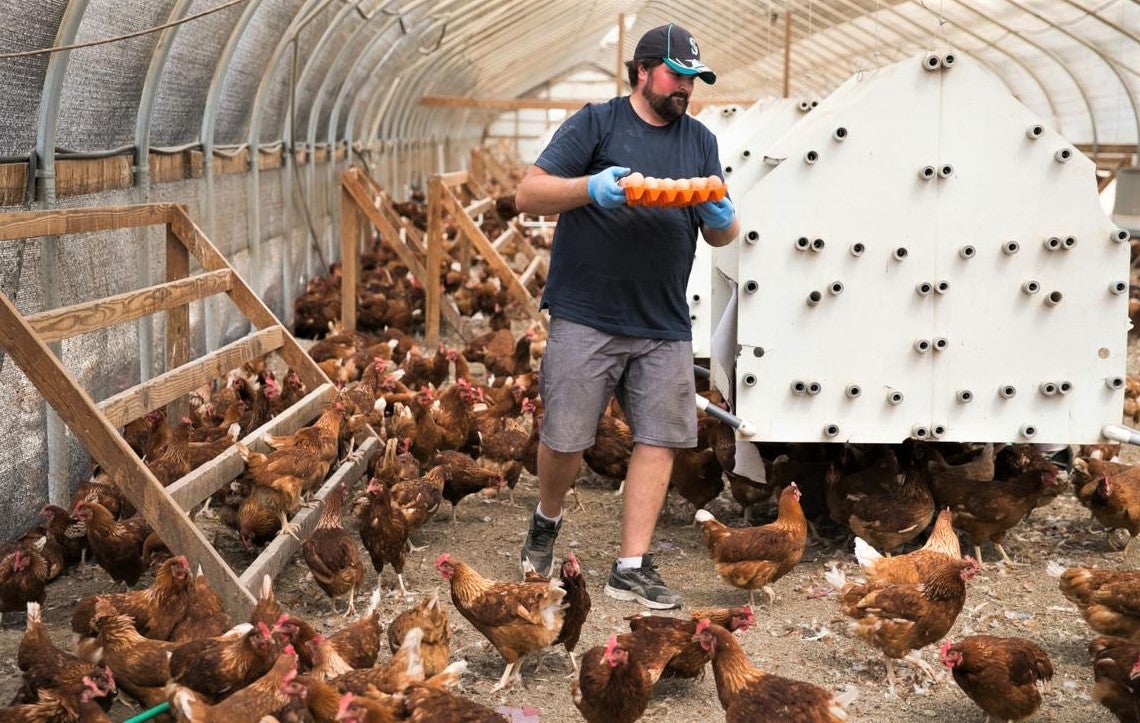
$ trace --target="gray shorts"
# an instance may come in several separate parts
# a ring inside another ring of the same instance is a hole
[[[690,341],[657,340],[613,335],[560,318],[552,318],[540,373],[540,391],[545,409],[540,435],[541,441],[557,452],[575,452],[587,449],[594,444],[597,425],[611,397],[615,394],[630,424],[635,442],[670,448],[696,447],[697,433],[692,345]]]

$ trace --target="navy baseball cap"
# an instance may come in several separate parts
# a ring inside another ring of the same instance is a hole
[[[634,53],[633,59],[644,59],[661,58],[665,64],[678,73],[689,76],[698,76],[709,85],[716,82],[716,74],[701,62],[699,47],[694,37],[685,29],[673,23],[650,29],[639,40]]]

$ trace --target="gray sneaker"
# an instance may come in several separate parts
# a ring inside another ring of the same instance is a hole
[[[547,577],[552,575],[554,564],[554,544],[562,524],[562,519],[555,523],[542,518],[536,512],[532,517],[527,536],[520,554],[520,566],[524,575],[528,572],[527,563],[537,572]]]
[[[680,608],[682,604],[681,596],[668,588],[663,582],[654,564],[651,553],[642,556],[642,567],[618,571],[616,561],[604,590],[609,597],[625,601],[636,601],[649,608],[662,610]]]

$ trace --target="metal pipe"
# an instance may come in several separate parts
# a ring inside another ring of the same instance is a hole
[[[1121,425],[1111,425],[1105,425],[1102,429],[1102,435],[1108,439],[1113,441],[1135,445],[1140,445],[1140,431]]]
[[[182,26],[176,25],[163,31],[154,47],[140,98],[135,127],[135,182],[142,202],[149,203],[151,199],[149,168],[150,142],[154,107],[161,78],[174,41]],[[150,379],[155,370],[153,317],[148,315],[136,320],[139,354],[139,377],[141,382]],[[138,253],[136,260],[136,281],[140,288],[150,286],[151,244],[148,237],[151,233],[149,229],[141,227],[134,231]],[[184,17],[190,7],[190,0],[176,0],[168,16],[168,22],[176,22]]]
[[[288,90],[289,112],[285,114],[286,134],[286,154],[290,157],[283,167],[283,172],[288,173],[295,171],[293,160],[294,142],[292,135],[292,121],[296,83],[296,39],[301,30],[324,10],[332,0],[305,0],[295,14],[271,54],[257,88],[252,106],[247,141],[250,151],[250,166],[247,178],[247,196],[250,207],[247,216],[247,231],[250,255],[250,283],[256,294],[261,295],[261,270],[262,262],[260,211],[260,174],[258,146],[260,142],[261,114],[267,95],[266,91],[280,59],[286,48],[292,43],[294,49],[293,72]],[[319,7],[309,10],[314,3],[320,3]],[[310,223],[305,223],[305,229],[311,229]],[[342,8],[344,12],[352,8]],[[311,152],[309,162],[312,166]]]
[[[239,42],[263,0],[252,0],[245,7],[224,46],[215,68],[206,97],[200,134],[203,156],[203,173],[205,180],[205,198],[203,203],[205,232],[210,239],[216,238],[216,196],[214,166],[214,140],[221,93]],[[219,336],[217,329],[219,312],[217,300],[211,298],[203,301],[203,318],[207,351],[213,351],[218,346]]]
[[[738,431],[741,436],[748,437],[754,436],[758,430],[755,425],[711,403],[705,398],[697,394],[695,398],[696,408],[712,416],[725,424]]]
[[[56,205],[55,168],[55,152],[63,85],[71,58],[71,51],[61,51],[50,55],[42,91],[37,132],[37,202],[42,209],[50,209]],[[66,506],[71,498],[68,464],[68,444],[66,427],[53,408],[44,402],[47,455],[47,496],[50,503]],[[62,306],[58,278],[59,254],[59,236],[43,236],[40,268],[43,287],[43,304],[45,309],[54,309]],[[88,5],[88,0],[72,0],[65,9],[55,39],[55,46],[69,45],[74,42]],[[62,343],[54,342],[48,346],[52,353],[62,361]]]

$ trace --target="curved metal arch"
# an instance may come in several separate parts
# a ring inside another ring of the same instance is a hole
[[[144,83],[136,116],[135,137],[135,182],[141,193],[143,202],[150,201],[149,157],[153,111],[160,82],[173,45],[182,26],[176,25],[163,31],[154,47]],[[144,381],[150,378],[154,369],[154,348],[152,318],[144,317],[136,321],[139,339],[139,359],[140,379]],[[150,245],[146,238],[147,230],[139,228],[136,232],[139,241],[136,275],[140,288],[148,285],[151,262]],[[168,15],[168,23],[182,19],[189,9],[192,0],[176,0]]]
[[[364,45],[364,51],[355,57],[350,52],[356,45],[356,36],[370,30],[369,26],[377,11],[358,27],[348,42],[342,46],[320,85],[310,111],[306,129],[306,138],[310,146],[315,145],[318,123],[329,84],[335,82],[340,86],[329,113],[326,141],[331,149],[336,141],[336,134],[342,105],[349,92],[355,89],[353,68],[365,61],[386,38],[394,25],[401,22],[404,15],[424,4],[430,0],[412,0],[394,14],[385,13],[386,21],[380,29],[371,28],[374,37]],[[377,65],[381,67],[409,35],[403,34],[390,43]],[[351,124],[346,124],[344,140],[350,154],[353,141]],[[364,86],[379,73],[360,73]],[[339,211],[339,206],[333,205],[334,214]],[[330,175],[334,167],[330,164]]]
[[[260,141],[261,117],[270,83],[273,78],[282,55],[290,44],[296,42],[296,37],[302,29],[334,1],[332,0],[304,0],[282,34],[269,57],[255,93],[251,109],[247,142],[252,154],[258,146]],[[293,143],[292,139],[286,137],[287,142],[286,147],[291,150]],[[256,158],[251,156],[251,168],[257,168]]]
[[[1025,43],[1036,48],[1058,65],[1073,82],[1086,106],[1088,112],[1094,147],[1098,146],[1099,140],[1094,111],[1087,92],[1083,85],[1065,62],[1051,51],[1026,37],[1022,34],[997,20],[985,15],[971,6],[964,0],[949,0],[968,10],[973,14],[1017,37]]]
[[[1054,100],[1048,88],[1031,67],[1017,56],[991,42],[967,27],[947,18],[946,22],[955,28],[1008,58],[1016,65],[1022,68],[1039,87],[1051,112],[1053,121],[1059,131],[1061,128],[1061,118]],[[929,34],[926,28],[900,11],[896,5],[888,5],[883,8],[888,11],[894,16],[917,28],[924,33]],[[996,77],[1000,78],[1013,95],[1017,95],[1003,73],[979,55],[974,55],[977,59],[991,69]],[[851,0],[839,0],[839,2],[855,7]]]
[[[70,61],[71,51],[61,51],[50,55],[42,89],[37,132],[37,193],[39,202],[47,208],[55,204],[55,152],[63,85]],[[65,9],[55,39],[55,46],[69,45],[74,43],[90,0],[71,0]]]
[[[479,28],[469,27],[467,35],[446,38],[436,53],[424,57],[404,69],[406,80],[404,87],[410,89],[394,100],[397,114],[388,127],[394,133],[399,134],[404,130],[409,119],[418,109],[414,94],[424,95],[423,89],[437,87],[436,83],[427,82],[425,75],[430,74],[435,78],[445,77],[444,68],[454,67],[454,63],[462,61],[457,55],[459,49],[469,53],[481,47],[502,47],[503,43],[500,36],[505,33],[518,34],[518,25],[496,22],[499,18],[513,14],[517,3],[507,3],[479,17],[479,27],[490,26],[490,31],[482,34],[478,42],[464,44]],[[532,38],[524,42],[516,37],[513,43],[514,57],[525,54],[528,48],[536,51],[544,44],[543,52],[550,53],[550,43],[534,33]],[[554,23],[563,18],[570,18],[581,10],[568,6],[553,16],[547,14],[542,16],[543,22]],[[541,8],[533,14],[541,14]]]
[[[1091,51],[1104,62],[1117,78],[1128,97],[1132,110],[1137,132],[1137,141],[1140,142],[1140,111],[1131,87],[1125,80],[1117,68],[1117,61],[1108,57],[1097,48],[1083,38],[1070,31],[1065,27],[1047,19],[1031,9],[1014,0],[1005,0],[1005,1],[1049,25]],[[1098,151],[1097,133],[1094,128],[1093,137],[1093,153]],[[1121,62],[1120,66],[1140,78],[1140,73]]]
[[[344,84],[348,83],[352,71],[351,61],[360,36],[367,36],[368,32],[373,31],[373,41],[364,43],[365,52],[363,56],[358,56],[354,59],[359,63],[362,57],[367,57],[368,48],[388,31],[391,25],[399,21],[397,17],[386,15],[388,22],[378,30],[370,26],[378,13],[374,13],[354,30],[347,41],[339,48],[317,90],[308,115],[305,130],[306,141],[310,146],[315,145],[317,130],[324,106],[324,99],[332,85],[336,84],[343,90]],[[334,142],[335,128],[333,134],[329,134],[327,141],[330,145]]]
[[[843,23],[837,23],[821,30],[816,35],[808,35],[806,28],[800,39],[801,43],[809,41],[820,47],[825,42],[836,44],[842,49],[837,52],[829,51],[827,57],[831,58],[830,62],[809,64],[806,59],[797,63],[798,56],[793,52],[789,60],[789,69],[806,71],[803,76],[796,78],[797,84],[802,87],[806,86],[823,97],[849,77],[852,72],[840,70],[843,60],[850,59],[844,52],[861,56],[866,46],[855,39],[850,31],[844,27],[852,18],[830,8],[834,15],[843,19]],[[782,51],[782,42],[780,48],[772,50],[754,61],[753,67],[760,69],[771,66],[772,71],[761,75],[779,75],[782,71],[781,59],[776,57],[778,51]],[[824,82],[813,86],[806,81],[809,74],[818,75]],[[796,22],[802,27],[809,28],[801,16],[793,16],[793,34]],[[824,35],[824,31],[835,31],[834,35]],[[816,72],[822,69],[832,68],[831,72]],[[844,38],[851,41],[850,45],[843,42]],[[905,53],[900,53],[900,57],[905,57]]]
[[[354,139],[363,137],[363,134],[356,131],[361,108],[370,105],[373,100],[373,94],[367,89],[383,81],[394,82],[397,88],[401,80],[402,67],[397,68],[394,72],[387,74],[380,71],[387,65],[389,60],[412,35],[405,32],[392,42],[369,72],[360,76],[364,79],[359,84],[359,91],[353,82],[351,73],[342,87],[335,104],[335,116],[339,123],[339,113],[349,95],[349,90],[353,91],[345,124],[345,138],[351,143]],[[363,57],[369,58],[380,43],[384,41],[385,35],[389,29],[389,25],[370,42]],[[414,0],[402,10],[416,9],[422,4],[419,0]],[[390,88],[393,93],[396,88]]]
[[[302,67],[294,81],[294,87],[292,91],[295,98],[299,89],[303,87],[312,69],[328,44],[334,38],[342,22],[348,17],[354,15],[360,4],[364,0],[345,0],[345,4],[340,9],[332,21],[326,26],[318,40],[303,63]],[[296,128],[292,127],[294,122],[290,114],[286,114],[282,122],[281,137],[286,139],[291,143],[295,142]],[[310,105],[310,122],[312,117],[312,105]],[[367,21],[361,23],[361,27],[366,27]],[[338,55],[344,52],[343,46]],[[323,81],[317,88],[323,87]]]
[[[230,34],[214,69],[203,109],[200,139],[203,156],[203,174],[205,185],[205,197],[203,201],[205,232],[209,238],[214,238],[216,230],[216,196],[214,170],[214,140],[221,92],[239,43],[252,19],[261,6],[262,0],[252,0],[246,6]],[[218,320],[220,305],[216,299],[210,298],[203,301],[203,323],[206,348],[209,353],[217,348],[219,335]]]
[[[413,120],[431,113],[418,106],[416,96],[403,98],[403,103],[397,103],[397,115],[389,125],[393,133],[399,133],[410,127]],[[464,57],[453,54],[430,70],[420,65],[412,70],[419,73],[411,78],[410,86],[423,94],[422,87],[428,87],[432,85],[429,78],[424,77],[429,71],[436,76],[447,76],[446,70],[464,61]],[[497,27],[495,33],[484,35],[476,47],[481,48],[485,46],[498,47],[498,34],[505,31]],[[493,74],[499,69],[503,68],[510,60],[505,58],[501,63],[489,65],[480,69],[483,74]],[[538,45],[543,41],[539,38],[531,41],[531,45],[521,48],[516,48],[516,54],[525,56],[529,49],[539,51]],[[540,52],[551,53],[550,48],[542,48]]]
[[[144,189],[144,194],[148,192],[149,182],[149,160],[150,142],[153,119],[153,110],[157,97],[158,88],[175,40],[183,25],[176,25],[163,31],[153,50],[140,98],[135,127],[136,175],[136,185]],[[169,13],[167,22],[174,22],[183,18],[189,9],[192,0],[176,0]]]
[[[219,58],[207,92],[203,113],[202,124],[199,139],[203,147],[204,163],[212,165],[213,143],[215,135],[217,118],[221,93],[239,43],[253,17],[260,8],[263,0],[252,0],[246,6],[230,34]]]
[[[325,28],[305,59],[300,71],[292,81],[291,95],[295,100],[300,90],[304,86],[311,69],[322,55],[326,46],[335,35],[345,18],[353,15],[362,0],[347,0]],[[281,137],[286,140],[286,148],[292,148],[296,142],[297,132],[293,112],[286,112],[282,121]],[[310,199],[315,196],[316,176],[316,164],[310,161],[304,169],[305,191]],[[339,203],[332,203],[330,211],[334,227],[339,228]],[[330,178],[334,177],[331,172],[335,167],[335,150],[330,146],[327,164],[330,174]],[[258,251],[260,255],[260,219],[258,223],[250,228],[258,234]],[[310,158],[313,151],[313,143],[308,143]],[[256,191],[259,187],[253,183],[250,191]],[[289,110],[293,110],[293,103]]]
[[[828,11],[842,20],[819,30],[813,34],[809,34],[811,26],[802,17],[798,16],[799,25],[805,29],[799,41],[819,43],[825,33],[833,31],[847,33],[844,27],[849,25],[855,27],[874,38],[872,32],[853,23],[862,16],[849,16],[829,7]],[[836,63],[813,63],[806,65],[806,72],[818,74],[830,82],[826,83],[821,97],[825,96],[845,81],[852,73],[839,70]],[[775,74],[783,71],[774,53],[769,53],[766,57],[758,60],[757,68],[772,67]],[[865,54],[864,50],[868,47],[851,38],[859,54]],[[898,51],[899,59],[904,59],[909,55],[904,51]],[[793,18],[793,34],[797,20]],[[790,69],[796,69],[794,62],[790,64]],[[819,72],[822,67],[826,72]],[[801,84],[803,79],[797,79]],[[825,69],[832,69],[829,73]]]
[[[1095,19],[1129,39],[1135,40],[1136,36],[1132,33],[1101,16],[1097,10],[1086,8],[1072,0],[1060,0],[1063,2],[1082,11],[1086,15]]]
[[[256,291],[260,291],[261,265],[261,237],[259,204],[260,182],[260,170],[259,155],[261,115],[268,88],[282,54],[289,44],[296,41],[296,34],[323,10],[333,0],[303,0],[279,39],[266,64],[257,88],[251,110],[247,141],[249,157],[249,172],[247,178],[247,195],[253,207],[247,215],[247,230],[250,254],[251,284]],[[292,139],[286,137],[284,148],[286,155],[285,173],[292,173],[293,167]],[[317,8],[309,10],[313,5],[320,3]],[[288,125],[291,114],[286,113]]]
[[[330,136],[336,132],[340,117],[346,102],[350,105],[345,121],[344,139],[350,144],[356,140],[362,138],[363,134],[356,132],[358,111],[373,97],[369,88],[384,81],[399,83],[399,72],[388,75],[376,71],[383,67],[410,36],[404,33],[389,44],[375,66],[375,71],[359,74],[360,81],[356,82],[351,74],[347,77],[342,85],[330,114],[329,127]],[[387,33],[391,26],[389,25],[369,42],[363,57],[371,57],[375,50],[385,39]]]
[[[71,51],[62,51],[50,55],[42,91],[38,121],[36,153],[38,157],[37,200],[42,208],[52,208],[56,203],[55,173],[55,151],[60,111],[62,86],[69,66]],[[68,477],[68,447],[66,427],[53,408],[45,403],[44,408],[46,433],[48,498],[55,504],[65,504],[71,495]],[[61,304],[58,279],[58,236],[48,235],[42,239],[40,267],[44,309],[58,308]],[[55,46],[69,45],[74,42],[88,6],[88,0],[72,0],[64,10],[55,39]],[[55,342],[49,345],[55,356],[62,358],[62,342]]]

